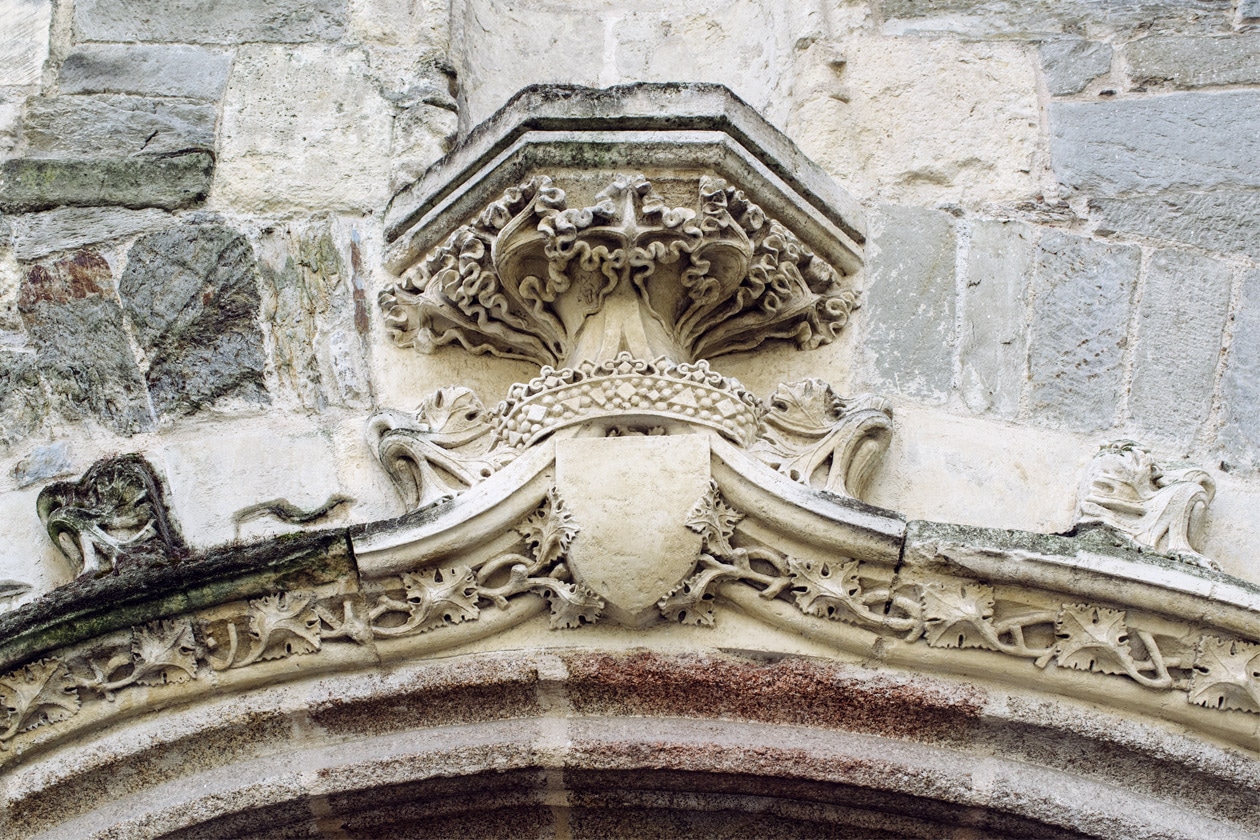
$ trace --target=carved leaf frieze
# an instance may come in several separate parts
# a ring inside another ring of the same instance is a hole
[[[395,636],[428,631],[445,625],[474,620],[479,616],[476,575],[467,567],[460,566],[449,568],[436,568],[401,575],[401,581],[406,593],[405,601],[382,597],[368,614],[374,622],[383,615],[394,613],[405,613],[407,617],[401,624],[373,625],[372,630],[379,636]]]
[[[405,598],[397,598],[388,591],[379,594],[369,611],[370,632],[382,638],[406,636],[479,619],[483,605],[507,610],[511,599],[529,592],[548,600],[553,628],[572,628],[601,619],[605,604],[596,594],[573,580],[563,558],[579,528],[553,488],[534,511],[517,527],[522,551],[505,553],[473,566],[438,567],[400,574],[390,591],[405,590]]]
[[[920,600],[923,612],[924,631],[928,644],[934,647],[998,649],[991,620],[994,613],[994,599],[991,587],[979,584],[951,583],[927,583],[920,588]]]

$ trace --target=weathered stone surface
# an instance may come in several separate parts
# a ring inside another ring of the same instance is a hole
[[[22,109],[26,98],[0,89],[0,157],[6,156],[19,143]]]
[[[1139,309],[1129,409],[1135,423],[1152,437],[1188,444],[1209,415],[1231,288],[1231,269],[1221,262],[1193,254],[1172,250],[1156,252],[1149,263]]]
[[[1254,84],[1260,81],[1260,33],[1243,33],[1226,36],[1150,36],[1131,43],[1124,47],[1131,77],[1135,84],[1146,85],[1169,82],[1177,87],[1188,88],[1235,84]]]
[[[0,163],[0,212],[35,212],[59,207],[120,206],[134,209],[147,208],[178,209],[190,206],[202,200],[209,190],[214,169],[214,156],[205,150],[165,155],[146,155],[112,160],[98,159],[13,159]]]
[[[74,25],[79,39],[93,41],[122,41],[230,44],[242,42],[267,41],[287,43],[340,38],[345,30],[346,0],[280,0],[260,4],[251,0],[221,0],[209,4],[194,0],[84,0],[75,5]]]
[[[1221,25],[1229,13],[1229,0],[1142,0],[1121,4],[1100,0],[886,0],[882,7],[886,32],[891,34],[954,33],[970,37],[1015,36],[1040,36],[1097,31],[1101,34],[1118,29],[1154,27],[1161,30],[1199,30]]]
[[[258,322],[259,298],[254,254],[248,242],[236,231],[216,226],[183,226],[143,236],[129,250],[127,267],[119,283],[119,294],[148,362],[146,376],[155,409],[162,415],[192,414],[222,398],[234,398],[254,403],[268,402],[263,377],[265,359]]]
[[[1260,0],[1240,0],[1238,7],[1238,16],[1243,20],[1251,20],[1260,19]]]
[[[1014,44],[976,44],[944,39],[852,38],[844,43],[838,76],[834,76],[829,96],[816,98],[795,114],[788,130],[800,147],[842,184],[860,194],[918,204],[1007,200],[1029,197],[1038,189],[1033,172],[1040,145],[1036,70],[1025,49]]]
[[[972,226],[963,293],[963,319],[959,353],[961,369],[960,389],[964,400],[973,411],[992,413],[1012,419],[1018,412],[1021,393],[1026,377],[1027,336],[1026,289],[1034,264],[1036,233],[1030,226],[1006,222],[978,222]]]
[[[1092,80],[1108,72],[1111,66],[1112,50],[1110,44],[1073,38],[1052,40],[1041,45],[1039,52],[1048,90],[1053,95],[1068,95],[1080,92]]]
[[[951,217],[946,213],[916,208],[886,206],[873,220],[871,246],[868,252],[869,281],[863,310],[868,321],[865,346],[872,358],[875,375],[880,382],[910,396],[943,399],[952,385],[955,308],[955,255],[956,237]]]
[[[1049,105],[1052,165],[1059,182],[1075,189],[1111,197],[1125,192],[1188,188],[1202,190],[1223,185],[1260,187],[1260,115],[1260,91],[1233,91],[1217,93],[1188,93],[1100,102],[1054,102]]]
[[[49,403],[47,391],[39,373],[34,354],[27,352],[2,350],[0,354],[0,445],[9,446],[22,439],[40,427],[48,413]]]
[[[38,447],[14,466],[13,473],[17,488],[23,488],[42,481],[71,474],[73,470],[70,454],[70,445],[63,440],[48,445]]]
[[[114,207],[67,207],[40,213],[28,213],[12,217],[12,244],[15,255],[19,260],[33,260],[51,253],[129,236],[171,224],[174,217],[158,209],[133,210]]]
[[[39,83],[44,63],[48,57],[50,41],[49,35],[52,3],[48,0],[0,0],[0,21],[4,21],[0,33],[0,86],[32,85]]]
[[[241,48],[231,74],[225,99],[221,150],[212,201],[235,208],[261,210],[300,205],[329,208],[378,209],[387,200],[391,110],[368,79],[368,68],[361,52],[311,46],[297,47],[250,46]]]
[[[1205,191],[1181,190],[1168,191],[1152,196],[1135,196],[1091,199],[1089,206],[1093,215],[1099,220],[1099,233],[1117,232],[1142,235],[1224,252],[1241,252],[1260,259],[1260,189],[1221,189]]]
[[[600,88],[627,82],[716,82],[724,84],[773,122],[781,125],[788,104],[780,94],[790,85],[795,41],[808,35],[788,30],[794,9],[770,0],[693,0],[685,5],[667,0],[646,0],[618,7],[559,6],[537,0],[505,4],[496,0],[469,0],[452,9],[452,48],[461,82],[463,131],[487,118],[524,85],[566,83]],[[542,52],[549,57],[544,62],[537,59]],[[731,72],[736,63],[742,72]]]
[[[305,408],[320,410],[330,405],[370,406],[370,388],[366,361],[354,321],[356,305],[366,301],[361,278],[355,276],[342,258],[326,221],[304,231],[293,226],[270,233],[260,244],[261,258],[260,266],[264,292],[263,317],[269,325],[268,334],[270,353],[280,383],[294,394]]]
[[[23,327],[17,309],[17,303],[23,272],[11,248],[5,243],[9,227],[4,216],[0,216],[0,332],[19,333]]]
[[[194,149],[214,150],[216,109],[213,104],[109,94],[88,96],[35,97],[28,102],[23,128],[22,154],[33,157],[59,155],[89,157],[120,157],[136,154],[162,154]]]
[[[18,305],[36,351],[38,369],[50,387],[53,405],[67,420],[96,419],[113,432],[128,435],[153,427],[147,396],[124,326],[122,309],[107,293],[111,273],[108,263],[94,251],[84,249],[49,266],[36,265],[28,272]]]
[[[1141,254],[1136,247],[1113,245],[1054,231],[1044,235],[1038,249],[1035,279],[1036,295],[1031,326],[1029,362],[1032,418],[1045,425],[1063,425],[1083,431],[1095,431],[1112,427],[1123,399],[1123,354]]]
[[[458,107],[455,97],[454,69],[441,54],[432,54],[413,63],[409,71],[385,92],[385,96],[398,110],[394,119],[391,140],[391,190],[401,189],[420,179],[429,165],[450,150],[458,129]]]
[[[116,93],[218,100],[226,84],[232,58],[228,53],[187,45],[107,44],[85,44],[75,48],[63,61],[58,79],[62,94]]]
[[[1255,364],[1260,355],[1260,271],[1252,270],[1245,273],[1242,279],[1242,290],[1234,317],[1233,335],[1221,384],[1222,424],[1218,438],[1225,449],[1225,461],[1235,465],[1260,466],[1260,365]]]

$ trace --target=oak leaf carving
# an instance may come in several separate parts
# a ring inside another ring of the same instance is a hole
[[[475,575],[469,567],[457,566],[448,569],[436,568],[403,574],[402,578],[411,615],[406,625],[413,630],[422,632],[449,624],[456,624],[477,619],[479,615],[479,609],[476,604],[478,587]]]
[[[921,586],[920,597],[927,641],[931,647],[997,649],[992,640],[992,631],[988,623],[994,612],[994,601],[992,588],[981,584],[954,584],[928,583]]]
[[[1127,674],[1131,669],[1125,665],[1132,660],[1124,611],[1086,605],[1066,605],[1061,609],[1056,626],[1056,632],[1060,640],[1055,646],[1054,651],[1057,663],[1063,667],[1109,674]]]
[[[0,746],[20,731],[28,731],[42,725],[52,724],[69,719],[77,713],[81,705],[72,678],[60,660],[41,660],[30,664],[0,679],[0,702],[8,713],[7,727],[0,735]]]
[[[1260,645],[1206,636],[1200,640],[1195,653],[1194,673],[1189,693],[1189,701],[1197,705],[1216,709],[1260,712]]]

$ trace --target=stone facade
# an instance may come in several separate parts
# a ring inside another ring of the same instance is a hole
[[[387,775],[389,732],[468,727],[408,759],[464,766],[469,779],[495,762],[474,754],[476,713],[392,721],[415,670],[419,697],[502,697],[503,718],[567,721],[564,733],[501,737],[511,773],[486,784],[493,802],[515,790],[542,837],[573,815],[575,837],[628,827],[636,812],[671,813],[669,834],[699,831],[684,809],[635,802],[625,777],[646,736],[631,733],[602,767],[583,719],[727,718],[707,737],[680,727],[652,771],[729,777],[749,751],[692,764],[689,751],[816,725],[818,715],[766,719],[750,705],[697,712],[678,673],[700,669],[730,679],[732,704],[782,703],[759,679],[856,685],[854,697],[890,691],[853,672],[861,662],[904,682],[906,715],[920,702],[961,716],[958,756],[995,752],[1066,780],[1075,771],[1054,753],[1055,737],[1101,750],[1109,737],[1158,769],[1123,768],[1070,777],[1083,784],[1134,788],[1067,818],[1035,799],[949,777],[884,790],[949,808],[975,807],[993,836],[1144,836],[1161,804],[1179,835],[1254,837],[1256,817],[1231,809],[1225,791],[1254,789],[1260,686],[1260,6],[1250,0],[0,0],[0,747],[12,751],[11,799],[25,804],[0,820],[16,836],[234,836],[252,802],[319,837],[322,806],[353,824],[352,783],[287,777],[266,726],[304,733],[302,750],[331,750],[360,736],[377,795],[394,783],[425,791],[392,831],[436,815],[477,833],[422,773]],[[243,705],[224,711],[225,750],[254,726],[243,721],[269,702],[293,718],[259,724],[258,751],[231,746],[287,793],[229,779],[232,760],[190,762],[240,809],[179,795],[128,814],[126,799],[172,780],[110,781],[105,799],[43,796],[140,766],[205,729],[220,689]],[[862,778],[802,777],[832,787],[765,831],[882,830],[859,806],[836,812]],[[832,758],[953,738],[831,719],[856,712],[819,701]],[[154,707],[186,704],[135,750],[117,740]],[[905,837],[932,834],[964,817],[896,808]],[[681,685],[636,704],[599,680]],[[898,754],[878,773],[925,772],[944,753]],[[601,771],[626,802],[600,809],[581,798]],[[751,810],[752,787],[715,792],[707,809]],[[1198,776],[1167,802],[1160,794],[1187,766]],[[649,533],[657,558],[629,575]],[[1027,729],[1031,755],[1004,752]]]

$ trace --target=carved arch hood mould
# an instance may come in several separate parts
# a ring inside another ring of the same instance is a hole
[[[364,419],[368,442],[408,509],[397,519],[193,555],[168,517],[160,475],[138,455],[109,462],[40,494],[39,513],[52,538],[85,573],[67,588],[0,618],[0,762],[16,760],[149,708],[326,674],[331,707],[382,715],[426,705],[411,685],[354,681],[385,666],[409,673],[438,651],[470,657],[471,668],[498,669],[487,639],[533,621],[572,654],[529,661],[533,680],[573,692],[574,716],[701,718],[810,726],[811,748],[844,761],[798,769],[804,776],[856,761],[852,730],[894,745],[917,736],[940,680],[953,716],[939,750],[946,768],[956,735],[998,724],[1095,745],[1129,737],[1105,714],[1137,715],[1170,742],[1122,744],[1171,780],[1191,766],[1208,781],[1164,804],[1192,837],[1208,824],[1241,837],[1210,792],[1251,784],[1232,757],[1255,754],[1260,705],[1260,590],[1218,572],[1191,545],[1215,489],[1202,470],[1162,466],[1130,440],[1105,446],[1082,481],[1075,531],[1055,536],[912,521],[860,501],[894,431],[890,404],[876,394],[841,395],[820,378],[788,383],[761,397],[720,372],[721,355],[783,341],[807,351],[837,339],[860,303],[864,222],[859,207],[788,140],[722,87],[642,85],[608,89],[528,88],[390,203],[386,216],[387,262],[396,279],[380,296],[380,315],[398,348],[393,364],[441,346],[536,363],[538,375],[509,389],[494,406],[456,384]],[[810,700],[838,721],[798,718],[781,690],[773,703],[787,717],[762,720],[754,673],[735,679],[700,713],[689,698],[638,698],[617,712],[580,707],[582,668],[599,678],[655,663],[629,680],[655,685],[683,661],[625,649],[657,644],[671,627],[718,675],[742,644],[722,629],[727,622],[838,656],[819,668],[847,686]],[[969,813],[1028,821],[1028,836],[1073,836],[1088,812],[1098,826],[1128,825],[1133,836],[1168,830],[1170,816],[1146,802],[1118,800],[1114,783],[1071,761],[1048,770],[1082,783],[1067,815],[1050,815],[1032,799],[978,800],[973,789],[931,795]],[[1088,725],[1037,719],[1015,696],[1027,690],[1102,716]],[[844,704],[867,693],[893,705],[892,724],[851,723]],[[915,690],[897,690],[845,672],[842,660],[886,669]],[[230,779],[219,781],[265,813],[290,801]],[[231,817],[230,794],[184,798]],[[561,764],[595,769],[600,760],[578,756],[573,735]],[[855,782],[901,796],[905,781]],[[543,714],[505,700],[505,717]],[[153,824],[183,825],[174,806]]]

